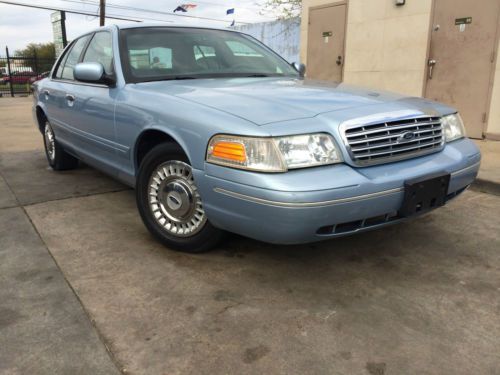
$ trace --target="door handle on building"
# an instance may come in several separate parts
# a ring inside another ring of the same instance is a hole
[[[436,66],[437,60],[433,59],[429,59],[428,62],[428,78],[431,79],[433,78],[433,71],[435,64]]]
[[[336,64],[340,66],[341,64],[342,66],[342,56],[339,55],[336,61]]]

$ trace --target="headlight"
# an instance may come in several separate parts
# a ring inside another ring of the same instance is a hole
[[[463,122],[459,114],[458,113],[442,117],[442,124],[444,132],[446,142],[450,142],[457,139],[465,137],[465,130]]]
[[[255,171],[270,172],[284,172],[289,169],[310,167],[337,163],[342,161],[338,148],[332,136],[322,133],[270,138],[265,138],[225,135],[215,135],[209,142],[207,153],[207,161],[216,164]]]

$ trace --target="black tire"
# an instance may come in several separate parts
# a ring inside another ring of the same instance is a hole
[[[67,153],[57,141],[55,135],[49,122],[46,120],[43,130],[43,135],[45,152],[48,162],[52,169],[57,171],[73,169],[77,168],[79,163],[78,159]]]
[[[140,166],[136,184],[136,199],[139,212],[146,227],[158,240],[171,249],[191,253],[200,253],[210,250],[219,243],[223,236],[223,231],[213,226],[206,218],[196,186],[191,176],[189,161],[180,147],[170,143],[165,143],[156,146],[145,156]],[[188,199],[189,195],[179,195],[172,202],[176,207],[172,208],[167,200],[172,199],[170,187],[178,182],[190,188],[193,193],[192,200]],[[192,217],[189,213],[197,214],[204,219],[198,220],[199,226],[194,229],[192,234],[177,235],[172,232],[172,227],[176,226],[182,230],[189,231],[188,226],[192,224],[191,217],[195,222],[198,217]],[[188,211],[186,220],[188,224],[175,222],[176,217],[168,216],[184,210]],[[167,176],[166,168],[170,171],[169,166],[177,173],[176,166],[179,166],[179,175],[173,174]],[[161,180],[156,190],[152,188],[151,184],[155,184],[154,177]],[[151,197],[151,191],[155,191],[157,196]],[[157,218],[153,212],[154,208],[156,209]],[[164,178],[158,177],[162,175],[162,170]]]

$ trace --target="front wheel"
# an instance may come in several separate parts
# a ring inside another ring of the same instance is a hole
[[[52,169],[57,170],[64,170],[73,169],[78,166],[78,159],[67,153],[57,141],[51,125],[47,120],[44,127],[44,143],[45,151],[48,162]]]
[[[212,226],[207,219],[199,193],[193,177],[192,170],[187,158],[179,148],[171,144],[163,144],[155,147],[148,153],[141,164],[137,180],[136,195],[138,208],[144,223],[151,233],[168,247],[181,251],[195,253],[206,251],[215,246],[221,239],[223,232]]]

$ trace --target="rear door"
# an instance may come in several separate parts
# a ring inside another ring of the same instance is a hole
[[[326,80],[342,82],[342,69],[344,61],[344,49],[346,14],[346,4],[330,5],[312,8],[309,12],[308,37],[307,58],[307,77],[313,79]]]

